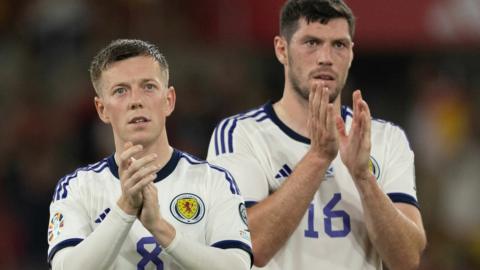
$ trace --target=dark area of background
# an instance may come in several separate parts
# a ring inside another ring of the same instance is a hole
[[[236,1],[214,0],[195,1],[137,0],[15,0],[1,0],[0,5],[0,177],[0,269],[46,269],[48,208],[57,180],[81,166],[94,162],[113,152],[110,128],[98,120],[93,104],[93,92],[88,75],[89,62],[96,51],[115,38],[141,38],[158,44],[170,63],[172,83],[177,89],[177,108],[167,124],[170,142],[176,147],[204,158],[212,131],[217,121],[224,117],[279,98],[283,88],[283,69],[274,57],[272,41],[277,30],[278,12],[282,0],[248,0]],[[429,241],[421,269],[480,269],[480,139],[479,107],[480,103],[480,0],[411,0],[395,1],[373,0],[347,0],[358,17],[355,40],[355,57],[348,84],[344,92],[344,103],[349,104],[352,90],[361,89],[375,117],[394,122],[406,131],[416,155],[418,195]]]

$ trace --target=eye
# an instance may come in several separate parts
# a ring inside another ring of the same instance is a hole
[[[113,91],[113,95],[121,95],[125,93],[127,91],[126,88],[122,87],[117,87],[119,88],[115,88]]]
[[[319,40],[311,39],[309,40],[308,40],[304,43],[309,47],[313,47],[317,46],[319,42],[317,41]]]
[[[333,44],[334,47],[340,49],[349,47],[348,46],[348,44],[346,42],[342,41],[335,41]]]
[[[145,89],[151,91],[157,89],[157,86],[154,84],[148,83],[146,84],[145,85]]]

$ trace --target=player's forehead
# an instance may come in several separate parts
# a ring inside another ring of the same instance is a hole
[[[340,39],[351,40],[348,21],[344,18],[333,18],[328,20],[324,22],[318,21],[312,21],[308,22],[303,16],[298,21],[296,30],[292,36],[292,40],[301,38],[305,36],[310,36],[319,38],[324,39]]]
[[[149,56],[136,56],[111,63],[106,66],[106,67],[102,72],[100,78],[101,82],[107,86],[111,84],[115,84],[121,82],[129,82],[149,80],[154,80],[162,83],[165,79],[162,75],[162,71],[159,63],[153,57]]]

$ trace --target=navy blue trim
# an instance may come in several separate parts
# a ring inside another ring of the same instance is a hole
[[[107,167],[107,162],[106,158],[96,163],[87,166],[79,168],[72,173],[61,178],[56,185],[54,193],[52,197],[52,201],[54,201],[67,198],[68,192],[67,188],[70,183],[71,179],[76,179],[79,172],[84,171],[93,171],[98,173],[100,172]]]
[[[180,158],[185,158],[185,160],[189,163],[193,165],[204,164],[208,165],[211,168],[225,174],[225,178],[230,185],[230,190],[233,194],[240,195],[240,191],[233,177],[230,173],[230,172],[223,168],[215,165],[211,164],[204,160],[202,160],[189,154],[184,152],[180,152],[181,154]]]
[[[264,105],[264,109],[270,118],[286,135],[295,140],[306,144],[310,144],[310,139],[299,134],[290,128],[279,119],[273,108],[273,104],[269,101]]]
[[[388,193],[387,196],[395,203],[405,203],[410,204],[418,208],[419,208],[419,205],[416,199],[412,196],[408,194],[402,193]]]
[[[257,205],[257,201],[245,201],[245,204],[246,208],[249,208],[255,205],[256,203]]]
[[[215,129],[214,134],[214,139],[215,155],[217,156],[219,155],[218,142],[218,125]]]
[[[214,138],[215,142],[214,146],[216,155],[228,153],[233,153],[234,149],[233,144],[233,134],[237,126],[237,122],[243,120],[260,116],[261,117],[255,121],[262,121],[268,118],[264,111],[263,106],[243,113],[238,114],[228,118],[223,119],[216,127],[214,133]],[[230,127],[226,127],[231,123],[232,123]]]
[[[264,109],[267,114],[270,118],[286,135],[295,140],[306,144],[310,144],[310,139],[301,135],[293,130],[280,120],[277,115],[273,108],[273,104],[269,101],[264,105]],[[352,116],[352,114],[347,106],[342,106],[341,109],[341,115],[344,121],[346,121],[347,116]]]
[[[250,246],[240,241],[234,240],[225,240],[223,241],[217,242],[211,245],[213,247],[224,249],[237,248],[245,251],[250,255],[251,263],[251,267],[253,264],[254,259],[252,250]]]
[[[64,248],[78,245],[79,243],[83,241],[83,239],[79,238],[72,238],[63,241],[54,246],[48,255],[47,261],[50,266],[51,261],[56,253],[60,250]]]
[[[157,172],[157,176],[155,180],[154,181],[155,183],[160,181],[164,179],[172,173],[176,167],[180,158],[181,154],[178,150],[174,148],[170,159],[164,166],[164,167]],[[110,155],[107,160],[109,168],[113,175],[119,180],[118,167],[114,159],[114,155]]]

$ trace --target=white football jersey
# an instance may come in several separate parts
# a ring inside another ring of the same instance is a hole
[[[251,254],[251,243],[247,225],[245,205],[234,179],[226,170],[199,160],[181,151],[174,150],[171,159],[157,174],[155,184],[158,190],[158,196],[161,214],[177,231],[190,240],[219,248],[239,248]],[[84,168],[79,169],[61,179],[56,187],[50,207],[50,220],[48,232],[48,262],[50,263],[55,253],[63,248],[76,245],[89,236],[106,217],[121,195],[121,189],[118,173],[118,168],[112,155],[99,162]],[[121,248],[113,269],[182,269],[156,242],[154,238],[143,226],[140,221],[136,220]]]
[[[327,170],[324,180],[321,184],[303,218],[292,235],[270,262],[265,269],[297,270],[308,269],[382,269],[381,259],[369,240],[363,217],[362,203],[353,181],[338,154]],[[259,108],[227,118],[220,122],[212,134],[207,160],[229,170],[235,178],[248,207],[257,202],[262,200],[279,188],[284,180],[290,175],[309,148],[311,140],[298,134],[281,122],[275,113],[270,102]],[[414,157],[404,132],[398,127],[380,120],[372,120],[371,131],[371,169],[383,191],[395,202],[407,203],[417,206],[414,170]],[[351,124],[353,114],[347,107],[342,107],[342,116],[346,123],[347,132]]]

